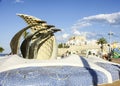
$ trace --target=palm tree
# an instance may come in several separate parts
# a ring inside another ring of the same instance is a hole
[[[97,44],[101,44],[101,48],[100,46],[102,53],[103,51],[103,47],[104,49],[103,45],[107,43],[107,41],[103,36],[101,39],[100,37],[97,41]]]
[[[1,54],[4,50],[1,46],[0,48],[0,52]]]

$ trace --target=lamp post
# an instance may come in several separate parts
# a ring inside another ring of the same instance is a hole
[[[109,46],[108,44],[109,48],[109,55],[108,53],[109,57],[108,59],[111,60],[111,37],[113,34],[114,33],[110,31],[108,34],[109,36]]]
[[[110,47],[109,52],[111,52],[111,37],[113,34],[114,33],[110,31],[108,34],[109,36],[109,49]]]

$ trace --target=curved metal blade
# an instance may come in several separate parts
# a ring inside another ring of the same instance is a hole
[[[33,37],[34,36],[40,32],[40,31],[47,30],[45,29],[41,29],[39,30],[33,34],[28,36],[29,37],[25,38],[21,45],[20,49],[23,57],[26,58],[28,57],[29,47],[29,45]]]
[[[24,32],[25,31],[32,27],[36,25],[39,25],[37,24],[33,24],[35,25],[30,25],[24,28],[15,34],[10,43],[11,51],[12,54],[18,54],[18,49],[19,41],[21,36]]]

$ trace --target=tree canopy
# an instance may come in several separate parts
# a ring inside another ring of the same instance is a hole
[[[107,41],[103,36],[101,39],[100,37],[97,41],[97,43],[102,45],[107,43]]]
[[[69,48],[69,46],[64,43],[60,43],[58,46],[58,48]]]
[[[101,48],[100,46],[102,52],[103,52],[103,48],[104,46],[103,45],[107,43],[107,41],[103,36],[101,39],[100,37],[97,41],[97,44],[101,44]]]
[[[1,54],[4,50],[4,48],[0,47],[0,52]]]

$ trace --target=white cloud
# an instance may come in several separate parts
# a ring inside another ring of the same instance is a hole
[[[87,37],[91,37],[89,36],[96,37],[94,36],[98,37],[96,36],[101,36],[104,34],[98,34],[100,33],[96,34],[98,33],[94,34],[96,33],[84,32],[80,32],[80,29],[86,27],[91,26],[96,24],[96,23],[100,25],[111,25],[117,27],[115,26],[119,27],[120,25],[120,12],[115,12],[117,13],[105,14],[101,14],[85,17],[81,18],[83,19],[78,20],[78,22],[71,27],[72,30],[74,35],[85,35],[85,33]]]
[[[78,30],[74,30],[73,34],[76,35],[80,35],[80,32]]]
[[[63,40],[64,39],[67,39],[69,36],[69,34],[66,34],[66,33],[62,35]]]
[[[100,14],[92,16],[85,17],[81,20],[83,21],[86,21],[90,23],[94,22],[95,23],[107,23],[113,25],[120,25],[120,12],[116,12],[118,13],[105,14]]]
[[[84,27],[92,25],[88,22],[84,21],[79,21],[71,27],[73,30],[76,30]]]
[[[74,30],[73,33],[75,35],[86,36],[87,37],[92,36],[96,36],[97,34],[96,33],[88,32],[81,32],[77,30]]]
[[[98,34],[96,33],[90,32],[86,32],[87,39],[88,38],[97,37]]]
[[[19,0],[15,0],[16,3],[23,3],[25,1]]]
[[[66,42],[67,39],[68,41],[68,39],[70,35],[70,34],[65,33],[63,34],[56,35],[56,38],[58,42]]]
[[[95,25],[95,24],[98,25],[98,24],[103,26],[104,25],[108,25],[109,26],[110,25],[119,27],[120,25],[120,12],[115,12],[117,13],[106,14],[102,14],[94,15],[86,17],[84,17],[78,20],[77,23],[74,24],[71,28],[72,30],[71,31],[72,35],[83,35],[87,37],[88,38],[96,38],[101,37],[106,35],[109,36],[105,33],[101,33],[97,32],[99,33],[87,32],[80,32],[83,30],[79,30],[82,28]],[[70,38],[70,34],[68,34],[64,33],[66,34],[61,35],[62,40],[64,40],[68,38],[69,36]]]
[[[120,12],[115,12],[117,13],[105,14],[100,14],[91,16],[85,17],[79,20],[78,21],[78,22],[71,27],[73,31],[74,30],[77,30],[81,28],[93,25],[93,22],[95,24],[96,23],[100,23],[102,25],[108,24],[109,25],[120,26]]]
[[[75,35],[84,36],[88,38],[89,39],[94,38],[103,37],[104,34],[104,36],[108,34],[104,33],[101,33],[97,32],[99,33],[89,32],[81,32],[77,30],[76,30],[72,33]]]

